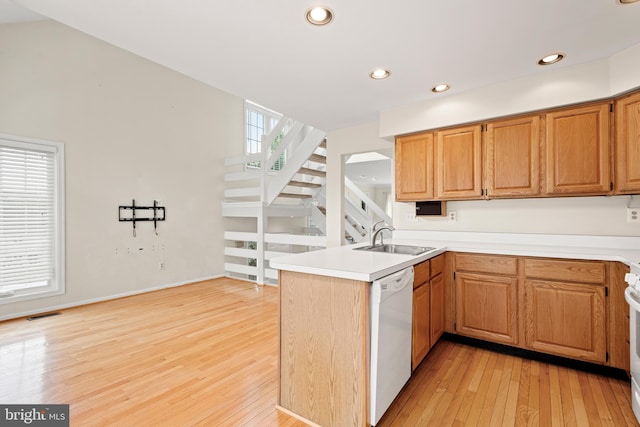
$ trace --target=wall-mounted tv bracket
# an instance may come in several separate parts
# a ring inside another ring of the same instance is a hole
[[[134,198],[131,205],[132,206],[119,206],[119,221],[128,221],[133,223],[133,237],[136,237],[136,222],[145,221],[153,221],[155,234],[158,235],[157,230],[157,221],[165,221],[166,217],[166,211],[165,207],[159,206],[156,200],[153,201],[153,206],[136,206]],[[146,215],[142,215],[136,211],[143,211],[152,211],[153,216]],[[126,216],[126,211],[131,211],[131,216]]]

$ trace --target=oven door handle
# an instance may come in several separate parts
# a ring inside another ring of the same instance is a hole
[[[629,287],[628,286],[625,290],[625,299],[633,310],[640,312],[640,301],[638,301],[637,296],[633,288]]]

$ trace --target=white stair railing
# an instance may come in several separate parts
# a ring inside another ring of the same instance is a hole
[[[361,200],[365,202],[371,212],[386,223],[390,225],[392,224],[392,219],[389,215],[358,187],[347,177],[345,177],[345,187],[347,188]]]
[[[225,166],[231,168],[224,176],[229,185],[225,192],[227,201],[223,202],[223,216],[239,219],[235,226],[241,229],[255,229],[253,233],[227,230],[224,234],[225,242],[225,270],[233,276],[254,281],[261,284],[277,281],[277,271],[269,268],[269,259],[286,253],[308,251],[326,246],[326,236],[300,234],[301,230],[306,230],[301,221],[297,221],[296,232],[270,233],[269,217],[290,217],[311,218],[320,233],[326,234],[326,220],[323,213],[311,203],[301,204],[293,199],[283,199],[277,204],[273,203],[302,167],[315,168],[305,164],[326,137],[325,133],[296,121],[283,117],[268,135],[262,137],[260,153],[225,159]],[[298,190],[290,193],[314,194],[323,187],[295,183]],[[318,184],[324,183],[324,178],[298,177],[294,180]],[[284,166],[279,170],[271,170],[277,161],[286,156]]]
[[[370,234],[370,228],[376,218],[390,225],[392,224],[392,218],[372,199],[365,193],[351,180],[345,176],[344,180],[345,186],[357,199],[357,203],[346,197],[345,210],[348,216],[350,215],[365,228],[365,235],[359,240],[362,241],[368,238]],[[361,202],[364,202],[368,209],[368,212],[361,209]],[[350,235],[357,241],[359,234],[358,236]]]
[[[317,129],[312,128],[306,135],[302,141],[295,149],[291,157],[287,161],[284,168],[280,170],[278,174],[270,180],[267,191],[267,195],[265,200],[266,204],[271,204],[299,171],[302,166],[309,158],[324,139],[326,135],[326,133]]]

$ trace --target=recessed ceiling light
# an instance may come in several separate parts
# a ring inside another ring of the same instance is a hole
[[[383,69],[376,69],[370,73],[370,77],[373,79],[384,79],[390,76],[390,71]]]
[[[629,4],[634,3],[640,0],[620,0],[618,1],[622,4]]]
[[[560,53],[554,53],[546,56],[539,60],[538,63],[540,65],[548,65],[553,64],[558,62],[564,58],[564,54]]]
[[[447,84],[439,84],[431,88],[431,90],[435,93],[439,93],[444,92],[450,89],[450,86]]]
[[[306,11],[306,17],[307,21],[314,25],[320,26],[325,25],[332,21],[333,17],[333,13],[328,7],[322,6],[318,6],[310,9]]]

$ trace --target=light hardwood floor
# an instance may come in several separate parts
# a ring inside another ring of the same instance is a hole
[[[299,421],[275,410],[277,390],[277,289],[229,279],[218,279],[87,306],[64,310],[61,315],[32,321],[22,319],[0,322],[0,403],[70,403],[71,426],[303,426]],[[426,358],[379,424],[385,426],[504,425],[637,426],[631,410],[629,383],[441,340]]]

